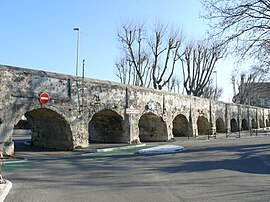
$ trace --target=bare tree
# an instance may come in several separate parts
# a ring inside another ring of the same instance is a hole
[[[116,75],[120,80],[121,83],[130,84],[132,74],[135,74],[131,72],[133,71],[131,63],[129,62],[125,59],[121,58],[120,60],[115,63],[117,71]]]
[[[172,80],[169,80],[167,84],[166,83],[167,89],[169,92],[173,92],[180,93],[180,83],[181,83],[179,79],[175,76],[174,76],[170,79]]]
[[[183,57],[181,58],[182,64],[182,68],[184,83],[184,87],[188,95],[202,96],[206,87],[209,83],[210,78],[216,63],[222,56],[222,53],[219,46],[213,45],[210,48],[200,42],[196,43],[191,43],[187,45]]]
[[[269,65],[269,60],[270,32],[270,4],[269,0],[236,0],[232,1],[224,0],[203,0],[202,3],[206,11],[203,17],[206,19],[210,20],[210,35],[217,38],[222,40],[224,44],[231,44],[230,48],[231,52],[235,53],[243,59],[246,55],[250,58],[260,59],[262,61],[266,61]],[[267,56],[263,58],[261,56],[263,54]]]
[[[256,76],[256,80],[259,82],[268,82],[270,80],[270,76],[269,74],[270,68],[269,70],[270,66],[269,65],[265,66],[260,64],[256,65],[253,65],[250,67],[249,74]]]
[[[183,41],[183,37],[182,32],[175,30],[171,28],[167,36],[168,30],[167,26],[165,26],[159,23],[157,23],[154,28],[154,35],[149,42],[149,45],[151,48],[153,59],[153,63],[151,64],[152,68],[152,81],[154,89],[161,89],[169,82],[173,75],[177,61],[180,60],[180,48]],[[165,56],[165,60],[161,59]],[[167,72],[167,77],[165,76]]]
[[[180,61],[180,49],[183,39],[182,33],[169,28],[161,23],[157,23],[154,27],[152,36],[148,37],[147,33],[149,32],[144,24],[137,25],[135,24],[123,25],[121,29],[118,32],[118,38],[121,45],[122,55],[121,59],[116,63],[117,75],[122,83],[126,83],[141,86],[152,87],[155,89],[162,89],[171,79],[176,66],[177,61]]]
[[[150,60],[146,45],[147,43],[145,36],[144,24],[129,24],[123,25],[121,30],[118,31],[118,39],[120,43],[122,52],[121,57],[116,63],[117,75],[122,83],[125,83],[140,86],[146,86],[149,81],[149,76],[150,71],[149,60]]]
[[[257,81],[257,76],[255,73],[251,73],[251,71],[249,72],[241,72],[240,75],[237,75],[237,73],[232,73],[231,81],[233,85],[234,94],[233,101],[234,102],[240,104],[251,104],[250,102],[251,96],[255,98],[256,96],[256,91],[255,91],[253,83]],[[238,89],[238,93],[236,95],[236,93]],[[237,86],[237,90],[236,88]]]
[[[202,95],[201,96],[201,97],[214,100],[218,100],[222,95],[223,93],[223,89],[222,87],[214,86],[212,80],[213,79],[210,79],[209,84],[205,87]]]

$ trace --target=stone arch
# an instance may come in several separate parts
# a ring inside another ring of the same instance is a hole
[[[89,143],[94,142],[118,143],[123,142],[125,141],[124,136],[124,124],[122,116],[121,116],[116,112],[112,110],[108,109],[104,109],[94,114],[88,126],[89,136]]]
[[[23,116],[19,121],[14,127],[14,129],[21,129],[25,130],[26,128],[26,130],[29,129],[30,130],[31,129],[31,125],[27,118],[26,118],[24,114]]]
[[[262,119],[260,119],[259,122],[259,127],[261,128],[265,128],[265,125]]]
[[[185,137],[190,136],[189,122],[188,121],[186,117],[187,116],[185,116],[181,114],[180,114],[176,116],[173,121],[173,136],[176,137]]]
[[[216,132],[219,133],[225,133],[226,131],[226,129],[224,121],[220,116],[216,121]]]
[[[235,132],[239,131],[238,123],[237,123],[236,119],[232,118],[230,121],[231,132]]]
[[[198,134],[201,135],[206,135],[211,134],[211,126],[207,118],[203,116],[199,116],[197,120],[197,124]]]
[[[242,119],[241,128],[243,130],[249,130],[249,125],[247,120],[246,119]]]
[[[33,145],[39,146],[47,148],[65,150],[69,150],[73,148],[72,134],[70,126],[63,116],[52,110],[47,108],[39,108],[26,112],[25,115],[30,124],[31,128],[31,139]]]
[[[252,127],[253,129],[257,129],[258,128],[257,123],[255,119],[252,119],[251,123],[252,121]]]
[[[149,112],[147,113],[142,115],[139,120],[139,137],[141,142],[146,141],[144,142],[151,141],[161,141],[165,140],[165,135],[167,138],[167,131],[166,122],[165,122],[157,115],[151,112]]]
[[[33,106],[35,105],[31,106],[26,105],[22,107],[17,111],[16,112],[15,116],[14,114],[14,119],[13,119],[16,126],[18,124],[22,117],[23,116],[25,116],[28,120],[28,116],[27,118],[26,113],[32,111],[42,109],[47,109],[54,112],[58,114],[62,117],[64,118],[62,119],[68,120],[68,118],[62,110],[54,106],[47,106],[43,108],[41,108],[38,106]]]

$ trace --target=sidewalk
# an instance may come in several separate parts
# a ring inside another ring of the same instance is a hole
[[[12,183],[10,181],[6,180],[6,184],[0,184],[0,202],[3,202],[8,194],[10,190],[12,187]]]
[[[130,149],[134,148],[143,147],[147,145],[144,143],[142,143],[137,145],[123,144],[95,144],[90,146],[92,147],[81,149],[74,149],[75,152],[84,152],[91,153],[104,152],[120,150]]]

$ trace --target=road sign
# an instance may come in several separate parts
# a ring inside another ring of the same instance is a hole
[[[140,110],[139,109],[131,108],[126,108],[126,114],[139,114],[140,112]]]
[[[163,114],[163,121],[166,121],[167,119],[167,115],[165,114]]]
[[[42,94],[41,92],[39,99],[42,104],[47,104],[49,102],[50,98],[48,93],[44,92]]]

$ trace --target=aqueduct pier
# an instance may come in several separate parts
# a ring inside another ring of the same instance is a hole
[[[250,106],[239,105],[162,91],[112,82],[79,77],[29,69],[0,65],[0,79],[1,83],[0,90],[1,94],[0,99],[0,142],[4,153],[12,155],[14,151],[14,145],[12,139],[14,128],[24,114],[30,124],[32,144],[39,146],[67,150],[80,146],[85,147],[94,142],[127,142],[131,144],[149,141],[169,141],[177,136],[190,136],[213,133],[233,132],[253,128],[263,128],[269,125],[269,109]],[[45,105],[40,103],[39,97],[42,92],[49,93],[50,101]],[[165,115],[167,120],[162,120]]]

